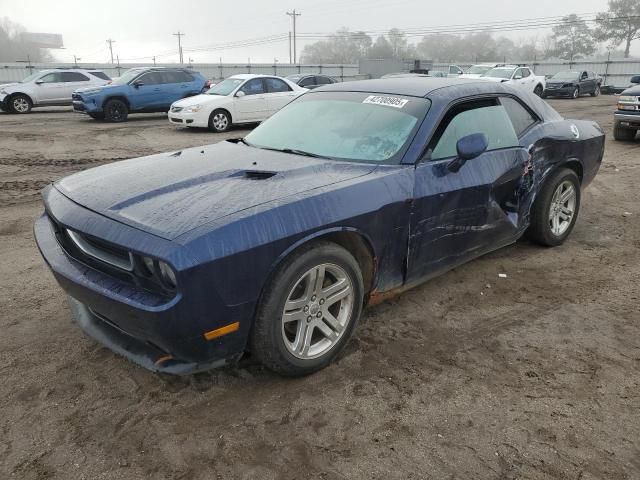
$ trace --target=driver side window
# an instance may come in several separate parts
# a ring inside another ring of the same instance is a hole
[[[430,160],[438,160],[457,156],[457,141],[470,134],[483,133],[488,137],[488,146],[487,151],[518,146],[519,144],[516,133],[505,108],[495,99],[488,99],[465,103],[453,107],[447,114],[438,128],[430,144],[431,155]]]
[[[262,79],[258,78],[247,81],[241,89],[246,95],[253,95],[265,93]]]
[[[46,75],[40,78],[40,80],[44,83],[57,83],[62,82],[62,76],[60,72],[54,72]]]

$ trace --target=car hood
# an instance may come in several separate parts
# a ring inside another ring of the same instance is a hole
[[[265,150],[227,142],[113,163],[74,174],[55,183],[55,188],[73,201],[95,212],[144,231],[172,240],[193,229],[228,215],[259,205],[368,174],[375,170],[375,165],[319,159]]]
[[[115,90],[123,87],[123,85],[106,84],[100,85],[102,84],[94,84],[96,85],[80,88],[75,90],[75,92],[81,94],[88,91],[94,91],[99,90],[97,91],[103,92],[111,90]]]
[[[482,76],[479,74],[468,74],[467,73],[460,75],[459,78],[469,78],[476,79],[474,78],[479,78]]]
[[[195,105],[199,105],[216,103],[220,102],[229,98],[228,96],[215,95],[203,94],[193,96],[189,97],[176,101],[171,105],[184,108]]]
[[[639,95],[640,97],[640,85],[635,85],[633,86],[628,88],[621,92],[621,95]]]
[[[20,84],[16,82],[14,82],[12,83],[0,84],[0,89],[4,89],[14,87]]]
[[[551,80],[551,79],[546,81],[546,86],[552,85],[556,86],[561,85],[569,85],[577,83],[577,80],[568,80],[564,81],[558,80]]]
[[[488,77],[482,76],[478,78],[480,78],[483,80],[491,81],[499,83],[511,82],[511,80],[510,79],[506,79],[494,77]]]

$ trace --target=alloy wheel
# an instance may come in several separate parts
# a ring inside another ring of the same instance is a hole
[[[13,101],[12,105],[14,110],[19,113],[26,113],[29,109],[29,102],[23,97],[18,97],[13,100]]]
[[[552,197],[549,213],[549,223],[551,231],[555,236],[559,237],[563,235],[571,225],[575,213],[576,203],[576,191],[572,182],[568,181],[563,181],[556,189]]]
[[[125,108],[126,108],[123,104],[119,103],[113,103],[109,105],[109,117],[112,121],[117,122],[123,119],[125,114]]]
[[[326,263],[314,267],[302,275],[287,296],[281,320],[283,341],[288,351],[297,358],[307,360],[319,357],[330,351],[338,342],[345,332],[351,320],[354,298],[354,287],[351,279],[344,269],[337,265]]]

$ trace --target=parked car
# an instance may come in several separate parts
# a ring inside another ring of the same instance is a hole
[[[538,96],[542,96],[546,82],[544,76],[536,76],[530,68],[526,67],[521,67],[514,65],[507,65],[494,68],[479,77],[480,79],[504,83],[533,92]]]
[[[49,69],[36,72],[19,82],[0,85],[0,109],[10,113],[29,113],[34,107],[55,106],[63,106],[72,104],[72,92],[78,88],[90,86],[96,87],[106,84],[111,80],[102,70],[88,69],[74,69]]]
[[[617,109],[614,115],[614,127],[613,132],[615,140],[629,141],[633,141],[640,127],[640,75],[632,77],[631,82],[633,86],[623,91],[618,100]]]
[[[461,78],[478,78],[480,77],[492,69],[498,67],[502,66],[505,64],[493,63],[488,63],[484,64],[479,64],[473,65],[460,75]]]
[[[181,68],[132,68],[110,84],[99,87],[79,89],[73,93],[73,107],[76,112],[85,113],[95,119],[104,119],[111,122],[121,122],[126,121],[130,113],[167,112],[173,102],[179,99],[188,97],[202,93],[207,79],[199,73]]]
[[[233,76],[214,86],[203,94],[177,101],[171,105],[168,116],[170,122],[179,126],[208,128],[215,132],[223,132],[229,129],[232,124],[254,123],[263,121],[298,96],[308,90],[300,87],[291,81],[276,76],[248,74],[240,74]]]
[[[566,96],[575,99],[584,94],[589,94],[594,97],[600,95],[601,78],[593,72],[589,71],[585,71],[565,70],[557,73],[547,80],[543,93],[543,97],[554,96]]]
[[[294,75],[290,75],[285,78],[301,87],[308,89],[312,89],[316,88],[320,86],[332,84],[338,81],[332,77],[326,75],[318,74],[296,74]]]
[[[113,350],[154,371],[184,374],[231,362],[247,351],[269,368],[284,375],[307,375],[330,364],[354,332],[364,304],[374,303],[482,255],[512,243],[525,235],[546,247],[563,244],[573,229],[580,209],[581,192],[595,177],[603,158],[604,132],[592,121],[564,120],[551,106],[531,93],[498,83],[459,79],[422,77],[346,82],[316,89],[297,98],[243,138],[195,148],[104,165],[69,176],[44,189],[45,213],[35,222],[35,239],[50,269],[69,297],[74,318],[85,332]]]

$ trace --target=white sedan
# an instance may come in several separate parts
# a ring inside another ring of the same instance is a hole
[[[232,124],[253,123],[263,121],[297,97],[308,90],[297,85],[286,79],[269,75],[239,74],[230,77],[212,87],[206,93],[182,99],[173,103],[168,113],[169,120],[172,124],[190,127],[199,127],[208,128],[215,132],[223,132],[229,129]]]
[[[516,88],[523,88],[541,97],[546,84],[544,76],[537,76],[527,67],[521,67],[514,65],[506,65],[491,69],[478,78],[486,80],[505,83],[513,86]]]

